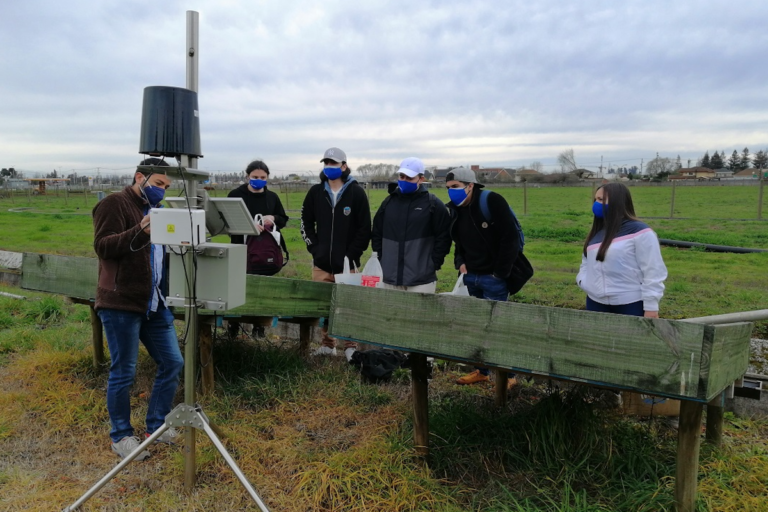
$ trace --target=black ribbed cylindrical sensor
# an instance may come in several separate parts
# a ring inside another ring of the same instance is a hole
[[[197,93],[188,89],[168,86],[151,86],[144,89],[139,153],[144,154],[178,157],[184,155],[195,157],[201,157],[200,131]]]

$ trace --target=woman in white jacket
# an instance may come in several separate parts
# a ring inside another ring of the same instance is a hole
[[[577,277],[577,283],[587,294],[587,310],[658,318],[659,302],[663,295],[667,270],[662,258],[657,235],[651,228],[637,219],[629,189],[621,183],[609,183],[597,189],[593,206],[594,219],[592,227],[584,243],[581,267]]]

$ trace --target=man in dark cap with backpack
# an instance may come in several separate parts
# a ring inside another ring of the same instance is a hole
[[[508,203],[500,194],[483,190],[483,185],[478,182],[474,171],[463,167],[450,170],[445,178],[450,200],[448,207],[452,210],[454,219],[451,229],[451,235],[455,245],[455,267],[463,275],[465,284],[470,295],[479,298],[498,301],[507,301],[509,294],[517,292],[530,275],[520,270],[521,266],[529,269],[530,265],[522,254],[523,244],[522,230]],[[489,380],[487,369],[479,369],[457,380],[457,384],[471,384]],[[516,379],[511,375],[508,383],[509,387],[516,385]]]

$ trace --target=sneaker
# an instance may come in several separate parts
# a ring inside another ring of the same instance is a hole
[[[346,350],[345,348],[345,353],[346,359],[348,362],[351,361],[353,355],[356,351],[356,349],[354,348],[347,348]]]
[[[333,348],[323,345],[318,348],[312,352],[311,356],[337,356],[336,347]]]
[[[162,433],[154,442],[154,444],[161,444],[176,445],[178,441],[181,437],[181,434],[175,428],[171,427]],[[151,436],[150,432],[145,434],[145,439]]]
[[[135,451],[141,444],[138,438],[134,436],[126,436],[116,443],[112,443],[111,447],[113,452],[117,454],[122,460]],[[150,457],[150,452],[145,449],[133,459],[137,461],[143,461]]]
[[[475,371],[456,380],[456,383],[462,385],[472,384],[476,383],[490,381],[489,376],[481,374],[480,370],[475,370]]]

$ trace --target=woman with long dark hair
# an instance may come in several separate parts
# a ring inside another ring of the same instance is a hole
[[[622,183],[609,183],[596,190],[593,206],[594,221],[583,246],[582,261],[576,282],[587,294],[587,310],[658,318],[659,303],[663,295],[667,270],[662,258],[657,235],[649,226],[637,219],[629,189]]]

